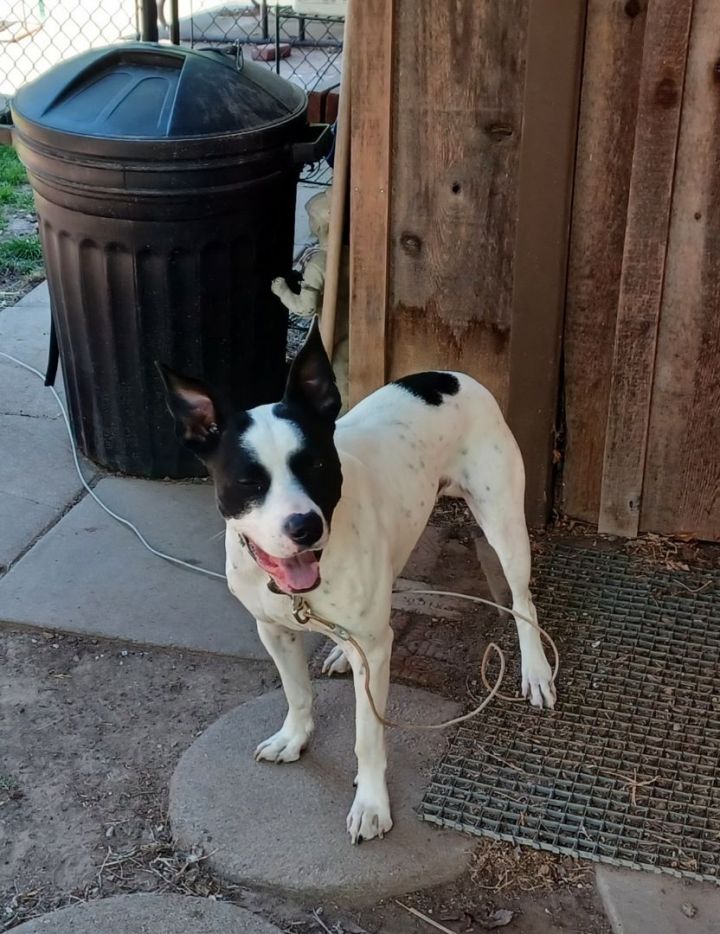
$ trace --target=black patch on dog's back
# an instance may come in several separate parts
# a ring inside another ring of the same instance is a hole
[[[421,399],[428,405],[439,406],[444,402],[444,396],[455,396],[461,388],[457,377],[450,373],[432,371],[413,374],[394,381],[395,384]]]

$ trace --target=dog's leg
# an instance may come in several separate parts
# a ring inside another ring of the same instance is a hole
[[[355,749],[358,765],[355,799],[347,818],[347,828],[353,844],[376,837],[381,837],[391,829],[392,823],[386,780],[386,757],[383,726],[374,715],[365,688],[365,663],[353,646],[346,646],[346,654],[352,666],[356,700],[356,742]],[[383,716],[385,712],[389,683],[390,659],[393,635],[389,626],[382,634],[375,637],[364,637],[361,643],[369,668],[369,688],[377,710]]]
[[[488,542],[494,550],[499,560],[512,595],[512,610],[537,623],[537,614],[529,589],[531,566],[530,545],[526,525],[519,507],[502,514],[494,509],[484,511],[482,515],[482,527]],[[552,671],[546,658],[539,632],[521,618],[515,616],[521,655],[522,679],[522,693],[526,698],[529,694],[531,705],[539,707],[554,707],[556,696],[552,678]]]
[[[476,484],[472,482],[472,471],[466,471],[464,495],[467,503],[499,561],[512,597],[512,610],[537,623],[537,615],[529,589],[531,566],[530,544],[524,514],[524,481],[519,452],[514,442],[504,449],[504,466],[498,465],[492,486],[486,482]],[[553,708],[556,699],[551,669],[546,658],[539,631],[516,615],[516,623],[521,653],[523,697],[529,695],[532,706]]]
[[[275,624],[268,624],[258,620],[257,625],[260,638],[278,669],[288,705],[288,713],[281,729],[258,746],[255,752],[255,759],[276,762],[291,762],[297,760],[307,744],[313,730],[312,710],[312,691],[304,648],[300,634]]]

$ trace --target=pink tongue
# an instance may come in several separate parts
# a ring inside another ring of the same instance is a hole
[[[312,552],[306,552],[288,559],[275,559],[276,565],[271,574],[280,588],[287,592],[295,592],[308,590],[314,588],[320,581],[319,563]]]
[[[273,556],[265,552],[255,543],[251,543],[254,557],[260,567],[272,577],[279,589],[286,593],[307,591],[315,588],[320,582],[319,560],[312,551],[303,552],[288,558],[281,558]]]

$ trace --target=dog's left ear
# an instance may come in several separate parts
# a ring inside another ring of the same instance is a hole
[[[178,374],[156,361],[156,365],[165,389],[168,408],[175,420],[177,436],[201,458],[211,453],[219,440],[222,430],[222,424],[219,409],[210,392],[201,382]]]
[[[290,368],[283,401],[308,409],[314,414],[324,419],[335,421],[342,405],[340,393],[336,385],[334,373],[321,339],[317,317],[315,318],[303,345],[298,352]]]

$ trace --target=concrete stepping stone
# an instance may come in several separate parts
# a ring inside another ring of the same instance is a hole
[[[465,871],[475,845],[469,837],[420,822],[415,812],[430,776],[430,769],[446,744],[443,732],[388,730],[389,787],[395,825],[387,838],[351,846],[344,823],[354,795],[354,693],[351,681],[317,683],[315,711],[315,735],[300,761],[288,764],[255,763],[253,753],[257,744],[280,728],[286,709],[283,692],[268,693],[229,712],[204,732],[181,758],[170,785],[170,817],[175,837],[182,847],[203,846],[211,869],[228,880],[252,886],[279,889],[292,896],[359,904],[450,881]],[[391,685],[389,715],[397,720],[435,723],[459,713],[457,704],[421,690]]]
[[[280,929],[259,918],[250,912],[230,904],[199,898],[174,895],[130,894],[92,901],[56,911],[22,924],[13,930],[18,934],[120,934],[232,934],[279,934]]]
[[[720,887],[711,883],[700,883],[674,878],[669,875],[628,869],[616,869],[600,865],[596,871],[596,884],[614,934],[691,934],[716,934],[720,929]]]

